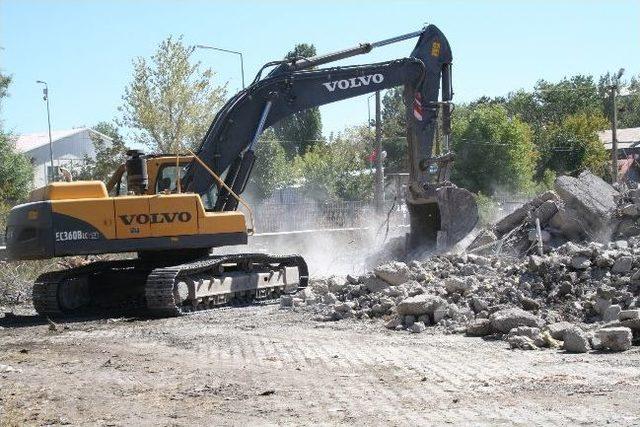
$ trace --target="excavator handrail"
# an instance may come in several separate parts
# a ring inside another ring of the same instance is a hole
[[[251,227],[247,230],[249,235],[253,235],[255,232],[255,227],[253,211],[247,202],[224,183],[225,182],[203,162],[194,152],[189,149],[187,150],[194,158],[209,174],[222,186],[241,204],[246,208],[249,214],[250,221]]]

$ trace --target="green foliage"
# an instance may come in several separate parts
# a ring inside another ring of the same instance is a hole
[[[22,201],[26,198],[30,189],[33,178],[33,168],[29,159],[25,156],[17,151],[12,136],[0,127],[0,203],[14,203]],[[0,73],[0,108],[3,100],[8,94],[8,87],[12,79],[8,76]],[[0,126],[2,121],[0,118]]]
[[[566,173],[581,169],[587,169],[602,175],[606,174],[608,158],[607,152],[597,136],[597,131],[607,128],[609,123],[599,112],[594,114],[580,113],[569,115],[563,118],[560,123],[551,123],[541,132],[540,141],[540,148],[542,152],[541,166],[546,169],[550,169],[559,173]]]
[[[533,177],[538,154],[532,141],[532,133],[530,127],[517,117],[510,119],[505,108],[498,105],[482,105],[471,112],[468,118],[454,121],[454,149],[459,155],[453,171],[453,180],[460,185],[472,191],[492,194],[497,190],[512,192],[522,192],[533,187]]]
[[[213,82],[214,72],[209,68],[201,70],[201,62],[192,63],[190,58],[195,48],[186,46],[180,37],[176,39],[170,37],[161,42],[155,54],[149,59],[138,57],[133,62],[134,69],[132,81],[126,88],[121,108],[123,124],[135,130],[137,139],[157,152],[168,153],[183,151],[182,147],[197,148],[217,110],[222,106],[226,93],[226,86],[215,86]]]
[[[297,155],[302,155],[310,149],[322,141],[322,124],[320,111],[318,107],[299,112],[285,118],[273,126],[276,136],[284,148],[289,159],[291,159]],[[293,50],[287,53],[285,59],[292,59],[301,57],[308,58],[316,55],[316,50],[313,44],[297,44]]]
[[[617,107],[618,128],[636,127],[640,127],[640,73],[636,76],[632,76],[628,82],[624,81],[616,76],[609,73],[604,74],[606,75],[601,76],[598,87],[598,91],[604,102],[604,114],[607,119],[611,120],[612,107],[609,95],[610,91],[609,86],[614,85],[618,86],[616,99]]]
[[[250,182],[255,194],[260,198],[265,199],[270,197],[275,190],[282,188],[293,183],[295,179],[293,164],[287,157],[284,149],[280,143],[275,137],[274,131],[270,130],[264,132],[257,144],[255,152],[256,159]]]
[[[126,147],[122,137],[116,125],[106,122],[98,122],[92,129],[110,138],[110,140],[97,136],[92,135],[92,141],[95,152],[95,159],[86,156],[82,167],[77,171],[71,172],[75,180],[99,180],[106,183],[115,171],[126,159]]]
[[[596,114],[602,111],[602,100],[598,92],[598,89],[592,76],[576,75],[569,78],[565,78],[557,83],[553,83],[541,80],[535,85],[534,95],[539,106],[540,110],[540,117],[543,123],[559,123],[567,116],[581,113],[590,114]]]
[[[361,137],[361,130],[356,128],[346,130],[345,135],[341,135],[328,144],[315,146],[302,156],[296,158],[295,166],[303,180],[303,186],[307,194],[317,199],[370,200],[373,194],[373,174],[368,170],[366,160],[368,145],[366,140]]]
[[[386,91],[381,101],[382,107],[381,115],[382,125],[382,144],[383,148],[387,153],[387,157],[385,161],[385,167],[388,172],[403,172],[408,169],[407,160],[406,125],[406,110],[403,98],[403,87],[398,87]]]

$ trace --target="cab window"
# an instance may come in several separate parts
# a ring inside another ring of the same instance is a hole
[[[178,172],[175,164],[171,165],[164,165],[160,168],[156,182],[156,187],[155,191],[157,194],[166,192],[167,190],[172,193],[176,193],[177,180],[178,176],[177,172]],[[184,176],[186,171],[186,165],[179,165],[179,170],[181,180]]]

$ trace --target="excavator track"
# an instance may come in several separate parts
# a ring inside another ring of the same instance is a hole
[[[233,255],[213,256],[177,265],[158,265],[139,259],[112,261],[100,261],[67,270],[45,273],[36,280],[33,290],[34,307],[40,315],[51,317],[74,315],[114,314],[124,311],[130,314],[157,317],[170,317],[223,306],[238,300],[248,301],[272,299],[286,292],[291,292],[308,285],[308,268],[303,258],[297,255],[277,256],[262,254],[239,254]]]
[[[190,312],[213,308],[225,305],[234,300],[240,299],[259,300],[291,290],[286,278],[267,283],[263,287],[259,282],[269,275],[277,275],[276,270],[281,272],[284,267],[298,268],[297,285],[295,289],[308,286],[308,268],[303,258],[297,255],[279,256],[260,254],[237,254],[211,258],[181,265],[155,269],[148,275],[145,292],[148,314],[159,317],[167,317],[183,315]],[[181,301],[177,298],[180,292],[176,287],[187,281],[197,281],[200,286],[207,280],[210,286],[210,290],[198,293],[193,291],[196,287],[187,285],[189,296]],[[224,277],[228,279],[232,274],[237,277],[254,275],[258,282],[256,286],[253,282],[227,285],[212,283],[211,282]],[[225,276],[225,266],[231,266],[232,272]]]

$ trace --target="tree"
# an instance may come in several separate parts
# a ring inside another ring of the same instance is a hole
[[[295,179],[293,164],[287,157],[284,149],[275,136],[273,130],[269,129],[262,134],[255,150],[256,160],[251,176],[251,186],[255,195],[262,199],[269,198],[275,190],[282,188],[293,183]]]
[[[382,139],[382,144],[383,148],[387,153],[387,157],[385,161],[385,166],[388,172],[404,172],[408,169],[407,164],[406,119],[406,109],[403,98],[404,87],[396,87],[385,92],[381,101]]]
[[[214,72],[209,68],[201,70],[201,62],[192,63],[191,58],[194,48],[183,45],[182,36],[177,39],[170,37],[161,42],[156,52],[149,60],[139,57],[133,61],[134,70],[132,82],[126,87],[121,108],[122,115],[122,123],[135,131],[138,140],[158,152],[169,153],[181,150],[185,147],[197,148],[217,110],[222,106],[226,93],[226,86],[215,86],[213,82]]]
[[[296,158],[295,166],[303,180],[304,189],[311,197],[321,200],[325,199],[342,200],[371,200],[373,193],[373,171],[367,168],[366,155],[370,147],[364,139],[358,137],[359,129],[346,129],[344,135],[338,135],[331,143],[314,146],[302,156]]]
[[[584,75],[576,75],[569,78],[565,78],[557,83],[553,83],[541,80],[536,84],[534,94],[536,100],[540,107],[541,115],[541,121],[545,123],[559,123],[567,116],[580,113],[595,114],[602,111],[602,100],[598,92],[598,89],[592,76]]]
[[[540,138],[541,162],[541,169],[550,169],[559,173],[567,173],[583,169],[588,169],[595,173],[606,176],[607,172],[608,155],[596,132],[608,127],[609,123],[601,113],[589,114],[583,112],[567,116],[559,123],[552,123],[543,130]]]
[[[321,114],[319,108],[315,107],[294,114],[281,120],[273,126],[276,138],[280,141],[290,159],[296,156],[297,154],[302,155],[322,140],[322,127]],[[292,59],[302,57],[308,58],[316,55],[316,48],[311,44],[306,44],[297,44],[293,50],[287,53],[285,59]]]
[[[469,190],[491,195],[498,191],[519,192],[530,190],[533,185],[533,178],[538,154],[532,141],[531,127],[518,118],[509,118],[506,109],[499,105],[481,105],[471,112],[468,117],[456,118],[453,122],[454,148],[458,155],[453,171],[453,181]]]
[[[610,91],[609,87],[613,85],[617,86],[617,97],[616,101],[618,110],[617,119],[619,128],[636,127],[640,127],[640,75],[634,76],[627,82],[607,72],[605,75],[601,76],[598,86],[598,91],[603,101],[604,114],[606,118],[610,120],[612,107],[610,100]]]
[[[0,204],[11,204],[22,201],[26,198],[30,189],[33,178],[33,168],[28,158],[16,150],[14,139],[11,134],[5,131],[2,127],[2,120],[0,117]],[[2,107],[2,102],[8,95],[8,88],[11,82],[11,77],[0,72],[0,112]]]
[[[107,122],[99,122],[91,129],[108,137],[107,139],[95,135],[91,137],[95,152],[95,159],[85,155],[83,165],[79,170],[71,172],[75,180],[99,180],[105,182],[109,180],[114,172],[126,159],[126,147],[118,128],[115,124]]]

